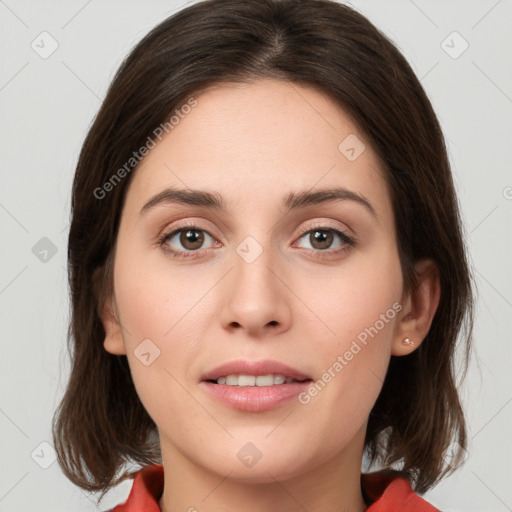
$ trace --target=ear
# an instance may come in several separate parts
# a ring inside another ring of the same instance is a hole
[[[415,350],[423,341],[429,330],[440,300],[440,284],[438,270],[434,261],[430,259],[425,259],[418,262],[415,266],[417,278],[417,287],[409,293],[402,303],[404,307],[401,313],[396,329],[396,334],[392,346],[392,355],[400,356],[409,354]],[[403,344],[404,338],[409,338],[414,344]]]
[[[104,347],[107,352],[116,355],[126,355],[126,350],[123,336],[121,323],[119,319],[119,314],[115,311],[117,309],[111,300],[107,300],[105,304],[103,305],[100,316],[105,332]]]

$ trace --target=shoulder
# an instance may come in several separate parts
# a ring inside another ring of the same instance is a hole
[[[361,476],[361,484],[363,492],[370,505],[366,512],[395,512],[399,510],[402,512],[441,512],[437,508],[430,504],[413,490],[408,480],[404,475],[397,471],[384,470],[378,472],[363,474]]]
[[[164,474],[162,464],[155,464],[143,468],[136,473],[133,482],[129,495],[126,501],[104,512],[161,512],[159,505],[159,500],[163,491],[164,481]]]

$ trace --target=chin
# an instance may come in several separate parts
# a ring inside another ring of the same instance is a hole
[[[271,450],[268,447],[259,451],[255,446],[248,442],[241,449],[237,447],[237,451],[234,456],[226,457],[226,453],[215,456],[219,463],[212,463],[211,458],[203,465],[210,471],[216,473],[223,478],[229,475],[229,480],[247,483],[262,484],[273,483],[277,480],[282,481],[296,477],[305,472],[305,468],[311,466],[304,458],[304,452],[299,460],[298,454],[302,451],[299,447],[292,450],[292,454],[287,453],[278,447]],[[265,456],[265,452],[270,454]]]

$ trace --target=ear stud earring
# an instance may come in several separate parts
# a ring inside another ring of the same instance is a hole
[[[403,345],[410,346],[414,346],[414,341],[407,337],[405,338],[403,338],[402,343]]]

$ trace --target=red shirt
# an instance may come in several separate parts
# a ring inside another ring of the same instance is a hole
[[[362,489],[372,503],[365,512],[441,512],[428,503],[414,492],[406,479],[388,471],[382,471],[361,475]],[[131,490],[127,500],[106,512],[161,512],[158,502],[162,494],[164,485],[164,473],[162,464],[155,464],[141,469],[135,476]]]

